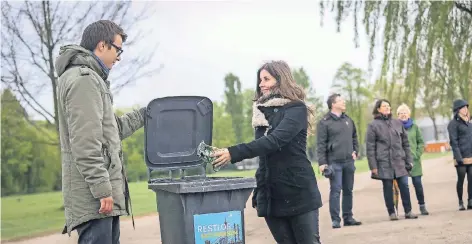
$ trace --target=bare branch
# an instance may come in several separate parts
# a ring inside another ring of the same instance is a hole
[[[131,7],[131,1],[81,2],[53,1],[26,1],[22,2],[2,2],[2,49],[1,53],[2,65],[1,83],[6,87],[10,87],[18,96],[27,109],[42,117],[49,124],[58,124],[57,112],[56,85],[57,79],[55,69],[55,56],[58,52],[59,47],[66,44],[79,42],[83,31],[87,25],[100,19],[109,19],[118,23],[126,30],[132,30],[137,34],[131,33],[126,43],[127,48],[137,45],[144,33],[141,29],[136,27],[139,22],[149,17],[153,10],[152,6],[145,4],[143,9],[137,11]],[[158,67],[146,67],[153,57],[154,50],[147,49],[147,54],[135,52],[127,59],[123,61],[123,68],[121,74],[114,83],[114,91],[118,91],[142,78],[158,73],[162,69],[162,65]],[[52,90],[52,98],[54,102],[54,111],[47,107],[39,99],[38,94],[46,90]]]

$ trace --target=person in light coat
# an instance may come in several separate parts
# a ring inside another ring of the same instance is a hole
[[[78,244],[118,244],[120,236],[120,227],[119,216],[130,214],[130,197],[123,159],[122,140],[128,137],[144,125],[145,107],[120,116],[115,116],[113,108],[113,98],[110,88],[110,83],[107,79],[110,71],[116,62],[120,61],[124,43],[127,37],[121,27],[111,21],[101,20],[91,24],[85,28],[80,45],[70,44],[61,47],[55,64],[58,77],[57,86],[57,97],[60,139],[62,162],[62,189],[65,212],[65,226],[63,232],[70,235],[73,230],[77,230],[79,237]]]
[[[423,172],[422,167],[421,157],[424,151],[424,142],[423,137],[421,131],[411,117],[411,112],[409,108],[406,104],[401,104],[397,109],[397,117],[401,120],[404,127],[408,134],[408,139],[412,156],[414,162],[413,167],[410,173],[418,202],[421,215],[429,215],[425,205],[425,200],[422,179]]]

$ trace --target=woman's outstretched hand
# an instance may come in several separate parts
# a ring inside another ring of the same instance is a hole
[[[214,167],[220,167],[225,165],[231,162],[231,156],[227,148],[226,148],[215,151],[212,156],[212,157],[216,157],[216,160],[212,163]]]

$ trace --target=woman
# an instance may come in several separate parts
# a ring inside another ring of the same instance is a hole
[[[455,165],[457,173],[457,184],[456,188],[459,202],[459,210],[465,210],[462,197],[463,193],[463,187],[465,176],[467,173],[468,185],[468,202],[467,209],[470,210],[472,209],[472,152],[472,124],[469,111],[468,109],[469,105],[466,100],[456,100],[453,104],[454,117],[448,125],[448,132],[450,140],[450,144],[452,148],[455,161]]]
[[[408,139],[412,156],[413,156],[414,165],[410,173],[415,190],[419,206],[420,212],[423,215],[429,215],[428,211],[426,210],[424,198],[424,194],[422,182],[422,170],[421,157],[424,151],[424,142],[423,137],[419,128],[413,121],[410,116],[411,114],[409,107],[405,104],[401,104],[397,109],[397,114],[398,118],[403,122],[403,126],[408,133]]]
[[[402,124],[399,120],[392,120],[390,102],[384,99],[380,99],[376,103],[373,110],[374,120],[368,126],[366,140],[366,148],[369,167],[372,172],[372,178],[382,180],[384,198],[390,220],[399,220],[395,211],[393,195],[393,180],[397,180],[400,190],[401,197],[406,219],[416,219],[417,215],[413,214],[411,204],[408,183],[408,175],[413,166],[412,158],[407,134]]]
[[[309,116],[314,112],[304,103],[305,95],[304,90],[296,84],[288,65],[282,61],[275,61],[264,64],[258,71],[256,91],[253,112],[252,125],[255,129],[255,141],[240,144],[215,152],[214,156],[218,158],[213,162],[214,167],[219,167],[230,162],[235,163],[245,159],[259,156],[259,167],[256,173],[256,179],[257,185],[253,195],[253,205],[256,209],[259,217],[264,217],[267,224],[273,236],[277,243],[294,243],[303,244],[320,243],[319,230],[319,209],[322,205],[321,198],[313,168],[306,155],[307,133],[311,127]]]

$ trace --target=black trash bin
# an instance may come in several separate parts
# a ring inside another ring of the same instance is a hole
[[[147,117],[145,121],[145,158],[150,177],[153,171],[167,171],[178,170],[182,173],[180,179],[166,178],[150,178],[148,188],[156,192],[157,210],[159,214],[161,240],[163,244],[217,244],[245,243],[244,226],[244,207],[256,183],[254,178],[228,177],[206,177],[205,166],[197,154],[197,147],[201,141],[211,146],[212,139],[213,105],[209,98],[197,96],[162,97],[151,101],[147,107]],[[201,167],[202,175],[185,176],[185,169]]]

